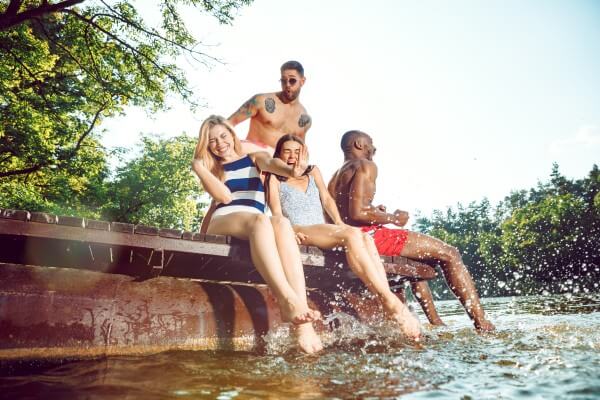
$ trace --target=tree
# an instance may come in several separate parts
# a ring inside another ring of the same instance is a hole
[[[182,72],[174,63],[181,54],[200,63],[209,64],[217,60],[202,51],[200,44],[189,34],[181,15],[181,6],[190,6],[194,9],[214,16],[222,23],[231,23],[236,9],[251,2],[251,0],[162,0],[155,3],[161,13],[160,26],[148,26],[131,1],[98,1],[68,0],[56,2],[45,1],[0,0],[0,190],[11,190],[16,199],[13,205],[8,194],[3,197],[5,207],[32,202],[39,207],[58,199],[48,192],[48,175],[63,174],[67,177],[70,171],[82,165],[84,147],[98,146],[98,125],[102,119],[121,113],[128,104],[155,110],[165,107],[165,98],[170,93],[176,94],[193,107],[197,103]],[[15,188],[28,185],[27,199],[19,199]]]
[[[466,207],[459,204],[456,210],[450,208],[445,212],[435,210],[432,218],[420,218],[417,222],[417,229],[448,242],[459,249],[477,284],[483,294],[498,295],[569,291],[574,292],[600,289],[600,255],[598,244],[600,240],[600,171],[595,164],[586,179],[572,181],[561,175],[558,166],[554,163],[549,182],[539,182],[535,188],[513,192],[493,209],[485,199],[480,203],[471,203]]]
[[[106,183],[107,201],[102,208],[103,218],[108,220],[163,227],[191,230],[198,230],[201,217],[200,186],[193,178],[190,167],[190,162],[195,148],[196,140],[183,135],[167,140],[148,137],[142,137],[143,146],[141,154],[118,169],[115,179]]]
[[[434,211],[432,219],[422,217],[417,220],[416,229],[421,232],[437,238],[458,248],[478,287],[486,294],[497,294],[495,282],[499,276],[503,276],[502,269],[498,261],[501,253],[499,224],[491,204],[486,198],[479,203],[473,202],[466,206],[459,203],[455,210],[449,207],[445,213],[438,210]],[[439,293],[444,284],[439,280],[434,286],[434,291]]]

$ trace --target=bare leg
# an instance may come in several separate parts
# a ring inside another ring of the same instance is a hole
[[[450,288],[465,308],[466,312],[473,321],[477,330],[488,331],[495,329],[492,323],[487,320],[472,278],[462,260],[460,254],[457,249],[435,238],[422,234],[413,232],[409,232],[407,241],[400,255],[411,258],[425,260],[436,260],[440,261],[444,276]]]
[[[405,335],[414,338],[420,337],[420,328],[418,320],[412,315],[408,309],[390,289],[385,272],[382,277],[383,266],[378,256],[376,264],[364,243],[363,233],[359,229],[347,226],[340,226],[329,224],[320,224],[308,226],[294,226],[295,230],[305,234],[307,238],[303,244],[312,245],[325,249],[329,249],[339,246],[344,246],[346,250],[346,256],[349,265],[353,272],[364,282],[368,289],[378,297],[388,317],[396,321]]]
[[[444,325],[444,324],[436,310],[428,283],[424,281],[419,282],[411,282],[411,288],[413,293],[417,299],[430,323],[434,325]],[[384,279],[387,279],[387,275],[373,239],[370,235],[364,233],[363,238],[366,246],[374,262],[378,264],[378,268]],[[405,305],[407,303],[403,289],[401,296],[397,293],[396,294]]]
[[[270,219],[272,225],[279,257],[282,263],[283,270],[290,285],[298,297],[302,302],[307,304],[305,278],[299,248],[296,241],[294,232],[288,219],[273,215]],[[319,351],[323,348],[322,344],[311,323],[307,323],[294,327],[300,346],[308,353]],[[320,318],[320,312],[311,310],[315,319]]]
[[[374,241],[372,237],[366,233],[363,233],[363,241],[364,245],[369,253],[373,263],[377,266],[377,270],[381,277],[387,281],[387,274],[384,267]]]
[[[427,281],[419,281],[417,282],[411,282],[411,288],[415,298],[417,299],[429,321],[433,325],[441,326],[445,325],[438,314],[433,301],[433,297]]]
[[[212,218],[207,232],[213,234],[230,235],[245,240],[249,240],[251,255],[253,263],[278,300],[283,320],[297,324],[309,323],[315,319],[315,313],[309,309],[305,298],[299,297],[288,281],[278,253],[273,230],[269,217],[263,214],[255,214],[241,212]],[[314,352],[314,346],[306,347],[298,341],[305,352]]]

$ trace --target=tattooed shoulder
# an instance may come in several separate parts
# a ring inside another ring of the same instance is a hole
[[[255,95],[244,103],[240,109],[240,111],[244,113],[249,118],[252,114],[252,108],[255,108],[257,104],[258,100],[257,99],[258,95]]]
[[[264,102],[265,104],[265,110],[270,113],[274,113],[275,109],[275,101],[273,98],[269,97],[267,98],[266,98]]]
[[[310,116],[306,114],[302,114],[299,119],[298,122],[299,127],[303,128],[311,123],[311,118]]]

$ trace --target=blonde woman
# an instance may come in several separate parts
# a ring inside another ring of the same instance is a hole
[[[270,217],[264,214],[265,205],[264,188],[259,170],[286,176],[299,176],[306,167],[300,163],[289,165],[262,152],[245,155],[241,150],[241,146],[232,126],[221,116],[210,116],[202,124],[192,166],[206,192],[212,197],[216,205],[207,229],[208,234],[226,235],[249,241],[252,262],[274,294],[278,302],[283,320],[292,323],[296,334],[297,343],[304,352],[313,353],[322,349],[322,344],[311,323],[320,318],[319,312],[309,309],[307,302],[305,282],[299,249],[296,243],[294,231],[286,218],[278,216]]]

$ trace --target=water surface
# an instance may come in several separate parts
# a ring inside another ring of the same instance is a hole
[[[484,306],[498,329],[493,334],[477,335],[457,301],[438,301],[439,312],[448,326],[434,329],[426,326],[427,338],[421,347],[407,344],[387,327],[361,324],[342,313],[329,318],[338,320],[340,326],[326,337],[327,349],[319,355],[305,356],[289,347],[285,332],[275,332],[268,337],[269,353],[265,355],[244,353],[204,352],[172,352],[140,357],[114,357],[97,360],[47,362],[3,363],[0,372],[0,398],[160,399],[249,399],[258,398],[281,399],[352,399],[356,398],[457,399],[600,399],[600,294],[580,296],[537,296],[484,299]]]

